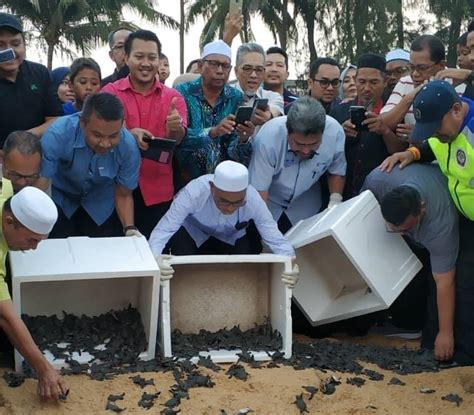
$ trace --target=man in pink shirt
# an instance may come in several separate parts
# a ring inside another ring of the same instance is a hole
[[[186,134],[187,122],[187,109],[183,97],[175,90],[165,86],[157,80],[156,76],[159,70],[159,56],[161,52],[161,44],[155,33],[145,30],[138,30],[129,35],[124,46],[126,63],[130,71],[129,76],[106,86],[102,89],[117,96],[123,103],[125,110],[125,125],[135,137],[141,150],[146,151],[150,148],[146,140],[156,137],[176,140],[178,145]],[[155,225],[167,211],[174,195],[173,176],[171,156],[167,162],[163,163],[146,158],[142,158],[139,177],[139,187],[134,191],[135,211],[135,224],[143,235],[148,239]]]

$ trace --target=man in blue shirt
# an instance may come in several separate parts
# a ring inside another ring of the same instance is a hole
[[[224,161],[217,166],[214,174],[205,175],[190,182],[176,197],[167,213],[160,221],[152,232],[149,243],[155,256],[161,255],[165,246],[171,238],[170,245],[171,253],[179,255],[206,254],[247,254],[254,253],[247,235],[247,228],[252,220],[264,241],[274,253],[291,257],[295,255],[294,250],[278,229],[265,203],[255,189],[249,185],[248,172],[247,168],[241,164],[231,161]]]
[[[249,169],[250,182],[267,202],[274,219],[278,222],[280,230],[285,232],[298,221],[316,215],[322,206],[320,183],[321,176],[327,172],[331,206],[341,202],[345,180],[346,162],[344,151],[345,134],[342,128],[336,120],[326,115],[324,108],[316,99],[306,96],[294,101],[287,116],[278,117],[267,122],[255,136],[253,155]]]
[[[39,187],[46,189],[51,181],[53,201],[58,205],[59,217],[50,237],[59,238],[71,236],[85,236],[96,237],[117,236],[123,233],[127,235],[140,235],[134,225],[134,208],[132,190],[137,187],[140,154],[134,138],[127,130],[122,127],[124,116],[124,109],[119,99],[109,93],[100,93],[87,99],[81,113],[63,117],[55,122],[47,131],[41,140],[43,155]]]

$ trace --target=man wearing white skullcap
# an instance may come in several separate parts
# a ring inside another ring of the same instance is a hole
[[[409,74],[408,64],[410,60],[410,53],[402,49],[394,49],[386,54],[386,65],[387,85],[385,89],[385,93],[388,98],[396,85],[401,78]]]
[[[232,66],[231,61],[231,49],[222,39],[204,45],[199,66],[202,75],[193,81],[183,83],[177,86],[176,90],[184,97],[188,110],[188,127],[186,135],[175,153],[179,163],[180,176],[176,187],[181,187],[199,176],[211,173],[222,160],[233,160],[248,165],[252,151],[250,139],[254,131],[254,125],[249,121],[236,125],[235,116],[238,106],[243,102],[243,94],[235,88],[227,84]]]
[[[67,390],[64,381],[44,357],[34,342],[28,330],[21,319],[15,312],[5,280],[6,270],[5,261],[8,250],[23,250],[36,249],[38,243],[47,238],[57,219],[58,213],[56,206],[46,193],[34,187],[27,186],[6,201],[0,199],[0,219],[1,223],[0,246],[0,327],[7,335],[12,344],[23,356],[34,369],[38,375],[38,392],[41,397],[48,399],[58,399],[60,394],[65,394]]]
[[[232,161],[224,161],[217,166],[214,174],[205,175],[192,181],[179,192],[166,215],[161,219],[153,231],[149,241],[150,246],[155,256],[160,256],[169,240],[172,254],[181,255],[204,254],[245,254],[258,253],[253,251],[251,242],[247,234],[247,230],[252,220],[261,237],[274,253],[289,256],[294,256],[294,250],[278,229],[265,203],[253,186],[249,185],[248,169],[243,165]]]

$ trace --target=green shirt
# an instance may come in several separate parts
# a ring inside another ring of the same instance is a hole
[[[1,185],[0,202],[0,301],[8,300],[11,299],[7,284],[5,280],[6,274],[6,258],[8,251],[8,246],[3,234],[2,224],[3,206],[6,200],[12,196],[13,196],[13,190],[12,185],[10,181],[2,177]]]

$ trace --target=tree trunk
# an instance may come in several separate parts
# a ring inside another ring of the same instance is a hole
[[[346,55],[350,61],[347,63],[354,63],[354,46],[353,29],[351,12],[353,5],[352,0],[346,0],[343,14],[344,18],[344,27],[346,34],[347,40],[346,51]]]
[[[185,19],[185,15],[184,10],[185,0],[180,0],[180,25],[179,29],[180,53],[180,74],[183,74],[185,72],[184,61],[184,35]]]
[[[314,32],[315,28],[314,19],[308,19],[306,22],[307,29],[308,33],[308,45],[310,53],[310,62],[312,62],[316,59],[318,58],[318,57],[315,45]]]
[[[403,9],[402,0],[398,0],[398,5],[396,14],[397,34],[397,47],[403,49],[404,47],[404,26],[403,13]]]
[[[456,48],[457,40],[460,35],[461,26],[463,14],[463,9],[464,11],[466,5],[464,0],[456,0],[450,8],[451,12],[450,17],[449,38],[447,58],[448,66],[454,68],[456,67],[457,57]]]
[[[53,43],[48,42],[47,53],[47,68],[52,71],[53,57],[55,44]]]
[[[366,0],[356,0],[354,10],[356,11],[357,17],[354,21],[353,28],[355,36],[356,46],[356,57],[363,53],[365,45],[364,36],[367,28],[368,8],[368,4]]]
[[[288,11],[288,0],[283,0],[282,5],[282,26],[281,30],[279,30],[278,34],[280,43],[280,47],[284,50],[286,50],[287,46],[287,42],[289,26],[289,19],[290,17]]]

